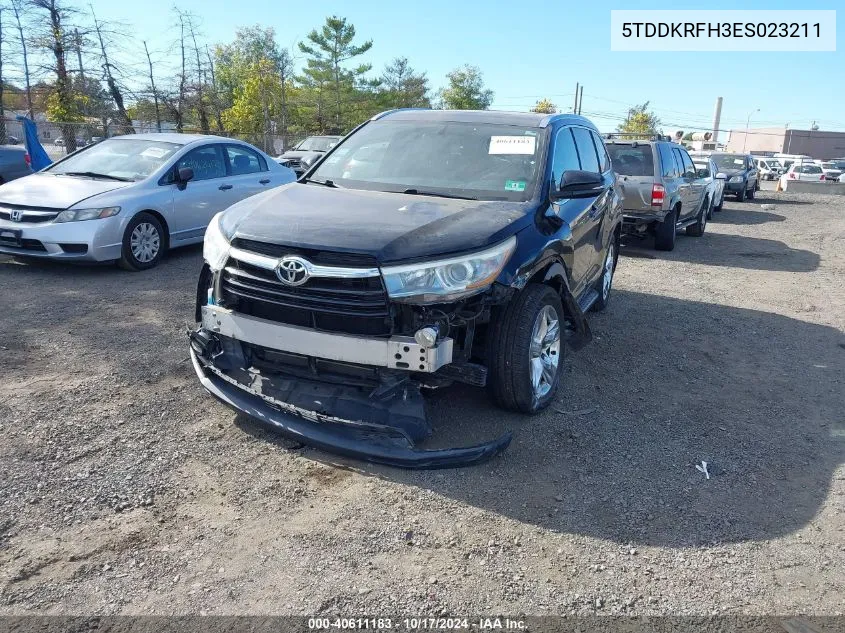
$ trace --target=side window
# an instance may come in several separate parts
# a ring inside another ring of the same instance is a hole
[[[186,167],[190,167],[194,173],[194,181],[226,177],[226,166],[221,145],[214,144],[201,147],[192,150],[183,156],[176,164],[177,170]]]
[[[695,177],[696,171],[694,166],[689,156],[686,151],[682,150],[675,150],[679,152],[679,156],[681,157],[683,166],[682,170],[684,177]]]
[[[672,151],[675,161],[676,167],[676,177],[681,177],[684,172],[684,165],[682,156],[680,150],[676,148],[673,148]]]
[[[660,143],[657,145],[659,153],[662,167],[662,176],[666,178],[674,178],[678,177],[678,170],[671,147],[664,143]]]
[[[579,170],[580,166],[577,152],[574,140],[572,136],[571,128],[565,127],[559,130],[555,139],[554,154],[552,166],[552,181],[555,188],[559,183],[562,175],[565,171],[574,170]]]
[[[591,132],[594,144],[599,157],[599,164],[601,172],[602,173],[606,172],[610,167],[610,160],[605,146],[601,138],[596,134]]]
[[[264,171],[267,171],[266,161],[260,155],[254,151],[246,147],[238,145],[226,145],[226,151],[231,168],[231,175],[235,176]]]
[[[581,169],[589,172],[600,173],[598,157],[592,140],[590,131],[584,128],[577,127],[573,127],[572,131],[575,141],[580,161]]]

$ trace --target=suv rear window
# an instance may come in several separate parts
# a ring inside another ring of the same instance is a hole
[[[646,144],[636,146],[625,144],[607,143],[606,147],[611,159],[614,171],[618,174],[632,176],[654,176],[654,170],[652,149],[650,145]]]

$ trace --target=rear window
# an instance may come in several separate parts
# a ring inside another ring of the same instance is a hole
[[[654,170],[652,148],[649,144],[633,146],[625,144],[607,143],[606,147],[611,159],[614,171],[618,174],[632,176],[654,176]]]
[[[794,171],[798,173],[811,174],[822,174],[822,168],[817,165],[799,165],[794,167]]]

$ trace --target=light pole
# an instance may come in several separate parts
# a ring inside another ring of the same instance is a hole
[[[750,120],[754,113],[758,112],[760,111],[759,107],[748,114],[747,120],[744,138],[743,147],[743,154],[746,150],[747,139],[749,132]]]

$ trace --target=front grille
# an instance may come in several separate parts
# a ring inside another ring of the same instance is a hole
[[[288,255],[296,255],[304,258],[314,264],[329,266],[342,266],[366,268],[375,268],[379,266],[377,261],[373,256],[356,253],[329,252],[316,249],[299,248],[239,238],[235,238],[232,242],[233,247],[273,257],[282,257]]]
[[[43,252],[47,252],[47,250],[43,243],[37,240],[31,239],[23,239],[19,242],[0,238],[0,246],[4,246],[18,248],[25,250]]]
[[[273,271],[251,265],[231,258],[222,273],[221,284],[222,299],[225,304],[240,313],[287,324],[324,331],[369,336],[389,336],[392,332],[391,313],[387,295],[380,276],[357,279],[312,277],[303,286],[288,286],[281,283]],[[316,264],[331,260],[330,255],[346,255],[323,253],[324,259],[311,258],[301,250],[285,248],[284,254],[300,254]]]
[[[51,221],[59,214],[60,210],[48,208],[32,207],[21,205],[11,205],[5,204],[0,207],[0,219],[7,220],[12,220],[12,211],[22,211],[22,217],[16,221],[31,223],[41,223]]]

